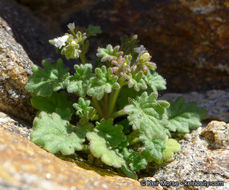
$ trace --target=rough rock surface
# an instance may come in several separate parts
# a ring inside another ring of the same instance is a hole
[[[170,100],[174,100],[180,96],[184,97],[184,99],[188,102],[195,102],[199,105],[198,106],[202,107],[206,109],[208,113],[208,120],[221,120],[227,122],[229,122],[229,90],[211,90],[204,92],[200,93],[200,92],[180,93],[167,93],[163,95],[160,99]]]
[[[139,35],[141,42],[150,50],[154,60],[158,65],[158,71],[167,79],[169,91],[185,91],[209,89],[221,89],[229,87],[229,37],[228,33],[229,25],[229,18],[228,14],[229,8],[229,0],[220,1],[212,0],[124,0],[96,0],[74,1],[70,0],[62,1],[39,1],[17,0],[32,8],[35,14],[43,20],[47,27],[51,27],[55,32],[60,31],[65,32],[67,23],[74,21],[83,28],[89,24],[100,25],[104,33],[98,39],[104,43],[117,43],[119,38],[125,34],[135,33]]]
[[[181,144],[181,152],[177,153],[174,160],[163,168],[159,169],[154,176],[158,182],[162,182],[163,180],[170,181],[175,181],[180,183],[185,181],[196,181],[203,182],[204,180],[207,182],[211,182],[222,181],[216,183],[221,183],[221,186],[211,186],[210,184],[208,189],[215,190],[222,190],[229,189],[229,145],[228,141],[229,129],[229,125],[224,122],[213,121],[208,124],[206,128],[199,128],[190,134],[186,134],[184,139],[179,141]],[[207,188],[204,186],[200,187],[179,185],[179,186],[170,187],[169,189],[197,189],[201,190]],[[149,180],[151,178],[145,178]]]
[[[24,88],[28,81],[28,77],[31,73],[31,68],[33,64],[20,44],[18,44],[15,40],[10,34],[12,30],[6,22],[0,17],[0,42],[1,40],[0,47],[0,110],[11,114],[19,118],[29,121],[31,121],[33,117],[33,110],[30,105],[29,95]]]
[[[42,59],[48,58],[53,60],[55,56],[55,50],[48,43],[49,36],[48,33],[43,26],[29,11],[21,7],[12,0],[0,0],[0,110],[27,121],[32,121],[34,115],[34,111],[30,105],[29,94],[24,89],[25,86],[28,80],[28,76],[32,73],[31,70],[33,63],[40,65]]]
[[[26,190],[65,190],[79,190],[92,189],[105,190],[109,189],[116,190],[132,190],[153,189],[151,188],[141,187],[138,181],[123,177],[110,175],[107,173],[98,169],[94,170],[92,168],[88,169],[84,169],[71,162],[64,161],[49,153],[35,145],[27,139],[11,132],[3,128],[9,128],[4,126],[5,124],[1,123],[0,126],[0,189],[3,190],[15,189]],[[157,189],[162,189],[158,187]]]

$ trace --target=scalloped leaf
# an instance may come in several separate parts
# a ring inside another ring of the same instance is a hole
[[[150,73],[149,71],[147,75],[144,75],[144,79],[148,86],[155,92],[157,92],[159,90],[165,90],[166,88],[166,80],[160,75],[155,71],[151,71]]]
[[[185,103],[184,99],[183,97],[179,97],[176,101],[170,101],[170,106],[168,110],[167,109],[167,114],[169,122],[167,126],[168,129],[173,132],[185,133],[189,133],[190,131],[190,129],[194,129],[199,127],[200,125],[201,127],[201,120],[206,118],[207,117],[207,113],[205,109],[201,108],[198,107],[196,103],[193,102],[189,103]]]
[[[76,71],[74,75],[74,76],[69,77],[68,81],[67,82],[67,91],[70,93],[76,93],[81,96],[85,97],[88,89],[89,83],[90,78],[93,76],[92,71],[92,65],[90,64],[86,64],[84,65],[75,65],[74,67]]]
[[[35,118],[33,127],[33,131],[31,134],[31,139],[34,143],[52,153],[55,153],[60,152],[64,155],[69,155],[73,154],[76,150],[78,151],[83,149],[82,143],[83,143],[85,139],[83,138],[78,137],[74,130],[75,127],[71,125],[68,121],[62,119],[59,115],[55,113],[49,114],[45,112],[41,112],[38,117]]]
[[[124,160],[125,158],[126,163],[130,168],[132,171],[136,171],[137,172],[143,169],[145,169],[148,163],[144,156],[143,156],[139,153],[132,150],[127,150],[129,149],[125,148],[122,153],[124,156]]]
[[[54,93],[49,97],[33,96],[31,99],[31,103],[33,107],[41,111],[45,111],[46,112],[51,113],[55,112],[59,114],[62,118],[63,119],[70,121],[73,113],[72,102],[67,99],[67,94],[64,92],[56,93],[58,92]]]
[[[137,73],[133,72],[135,73],[132,73],[130,77],[128,79],[128,87],[130,88],[134,88],[138,93],[138,91],[147,89],[147,87],[146,83],[143,79],[143,73],[141,72]]]
[[[107,139],[105,140],[110,143],[108,144],[114,148],[119,146],[119,144],[126,140],[126,137],[123,132],[123,126],[117,124],[113,125],[113,120],[109,119],[111,120],[102,120],[101,122],[97,122],[96,125],[96,130],[97,134],[105,139]]]
[[[163,152],[163,158],[165,161],[170,159],[173,158],[174,152],[176,152],[180,151],[181,146],[180,145],[175,139],[168,139],[168,141],[166,141],[165,146],[166,147],[164,151]]]
[[[88,95],[94,97],[98,100],[101,100],[103,97],[105,93],[111,93],[112,89],[119,89],[120,87],[120,86],[117,81],[117,77],[113,76],[112,70],[110,69],[107,70],[106,66],[102,66],[101,68],[96,68],[95,70],[96,76],[91,78],[89,88],[87,92]]]
[[[90,142],[90,150],[94,157],[99,158],[106,164],[113,167],[118,168],[122,167],[122,166],[125,162],[117,153],[108,146],[105,139],[94,132],[88,132],[86,136],[87,136],[87,138]]]
[[[58,59],[57,63],[56,65],[52,65],[51,63],[47,61],[43,61],[42,63],[44,67],[44,69],[41,68],[37,66],[33,66],[32,70],[34,75],[30,76],[30,77],[29,81],[25,88],[31,93],[35,94],[36,96],[40,96],[47,97],[52,95],[52,93],[61,89],[65,88],[65,79],[69,76],[68,69],[67,69],[63,67],[63,63],[61,59]]]
[[[142,135],[141,134],[140,139],[144,144],[145,145],[145,149],[142,153],[142,154],[146,159],[148,162],[152,162],[153,161],[157,163],[160,163],[161,160],[163,155],[162,155],[164,148],[165,150],[164,142],[165,144],[165,140],[150,140],[146,135]]]
[[[152,93],[148,96],[147,92],[143,92],[141,96],[137,97],[136,100],[132,100],[130,105],[124,107],[124,111],[128,114],[128,119],[134,130],[140,129],[140,132],[145,135],[145,136],[151,140],[156,139],[160,140],[164,140],[167,136],[164,126],[165,123],[167,118],[165,118],[165,110],[169,105],[169,103],[165,101],[156,101],[157,95],[156,93]]]
[[[96,110],[95,108],[90,106],[90,100],[85,100],[84,98],[80,97],[78,101],[78,103],[73,104],[73,107],[77,110],[76,113],[78,115],[83,119],[88,120],[96,120],[98,119],[98,115]]]
[[[105,47],[107,48],[98,48],[97,52],[96,56],[97,54],[97,57],[101,58],[101,60],[102,62],[111,61],[118,58],[118,57],[123,55],[123,53],[124,52],[120,51],[119,52],[120,46],[115,46],[113,49],[112,44],[111,46],[110,44]]]

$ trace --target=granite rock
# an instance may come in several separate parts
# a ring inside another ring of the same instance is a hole
[[[229,125],[224,122],[215,121],[211,121],[205,129],[201,127],[191,133],[184,136],[186,138],[179,141],[181,145],[181,151],[177,153],[174,160],[170,163],[164,167],[160,167],[153,177],[156,179],[146,178],[144,179],[151,180],[155,180],[159,182],[166,181],[175,181],[179,183],[179,186],[171,186],[164,189],[175,189],[179,190],[188,189],[194,189],[198,188],[199,190],[206,189],[206,185],[210,186],[207,188],[210,190],[220,190],[229,189],[229,162],[228,164],[229,156],[228,135]],[[187,184],[183,185],[181,184],[186,182],[196,181],[196,183],[206,184],[202,186],[192,186]],[[212,134],[211,137],[215,137],[209,141],[209,135],[206,134]],[[217,145],[213,147],[212,148],[212,144]],[[213,183],[214,181],[215,185],[209,183]]]
[[[34,116],[34,112],[30,104],[29,95],[24,88],[28,81],[28,77],[31,73],[31,68],[33,64],[26,53],[21,45],[16,42],[14,38],[10,35],[11,29],[7,23],[0,17],[0,42],[1,40],[0,47],[0,110],[13,115],[17,117],[28,121],[32,120]]]
[[[34,64],[41,65],[41,60],[46,58],[50,60],[54,59],[56,55],[55,50],[52,46],[48,44],[49,34],[44,28],[40,21],[33,16],[30,11],[22,7],[12,0],[0,0],[0,71],[0,110],[27,121],[32,122],[34,115],[34,111],[30,104],[30,97],[24,88],[28,81],[28,77],[32,74],[31,68]]]
[[[70,22],[74,21],[81,27],[85,27],[90,24],[98,25],[102,26],[103,34],[96,39],[104,45],[108,43],[119,44],[119,38],[125,34],[129,34],[133,33],[138,34],[141,41],[151,52],[153,59],[158,65],[158,71],[167,79],[169,91],[184,92],[194,90],[217,89],[229,88],[229,37],[228,33],[229,25],[229,18],[228,14],[229,8],[229,0],[220,1],[210,0],[127,0],[106,0],[108,1],[98,0],[74,1],[75,0],[57,1],[40,1],[18,0],[21,3],[29,7],[33,10],[35,15],[39,17],[46,26],[51,28],[55,32],[62,33],[66,31],[66,25]]]
[[[0,125],[0,189],[3,190],[17,189],[26,190],[54,190],[83,190],[88,189],[108,190],[106,189],[115,190],[134,190],[153,189],[148,187],[141,187],[138,181],[106,172],[101,169],[85,166],[86,169],[80,167],[75,163],[62,160],[35,145],[23,136],[20,136],[7,130],[8,126],[6,126],[3,121]],[[157,189],[162,189],[158,187]]]

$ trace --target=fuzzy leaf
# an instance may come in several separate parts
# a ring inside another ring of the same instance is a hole
[[[157,90],[162,90],[166,89],[166,80],[160,75],[155,71],[151,71],[150,73],[149,71],[147,75],[144,75],[144,79],[148,86],[155,92],[159,91]]]
[[[197,107],[196,103],[185,103],[184,98],[180,97],[175,101],[170,101],[170,106],[168,110],[167,109],[168,120],[169,118],[169,123],[167,127],[169,130],[173,132],[186,133],[190,132],[190,129],[194,129],[199,127],[200,125],[201,127],[201,120],[206,118],[207,116],[205,109]]]
[[[92,65],[90,64],[87,64],[83,65],[75,65],[74,67],[76,71],[76,73],[68,79],[67,86],[67,91],[70,93],[76,93],[83,97],[86,96],[87,90],[89,85],[89,81],[92,76],[93,76],[92,71]]]
[[[94,157],[95,156],[97,158],[101,158],[102,161],[106,164],[110,166],[112,166],[116,168],[119,168],[125,163],[123,159],[113,150],[108,146],[107,147],[106,140],[102,137],[97,134],[98,133],[92,132],[88,132],[86,136],[87,136],[87,138],[90,142],[90,150]]]
[[[119,146],[119,144],[126,140],[126,136],[122,133],[123,129],[122,125],[117,125],[119,124],[113,125],[113,120],[109,119],[111,120],[103,120],[99,123],[98,121],[96,124],[96,128],[97,134],[105,139],[106,139],[107,142],[109,142],[110,146],[114,147],[114,148]]]
[[[57,113],[64,119],[69,121],[71,118],[73,111],[72,106],[72,102],[67,99],[67,96],[65,92],[62,92],[58,93],[53,93],[52,96],[48,97],[34,96],[31,98],[31,103],[33,107],[41,111],[44,111],[50,113],[56,112]]]
[[[144,80],[143,79],[143,73],[141,72],[137,73],[132,73],[128,80],[128,87],[131,88],[133,87],[137,92],[141,90],[145,90],[147,87],[147,86]]]
[[[140,129],[141,133],[151,140],[155,139],[164,140],[167,136],[163,124],[165,121],[165,116],[164,114],[165,110],[169,105],[169,103],[165,101],[156,101],[157,95],[158,94],[152,93],[148,96],[149,95],[145,92],[140,96],[135,99],[137,100],[132,100],[131,104],[125,107],[124,106],[124,111],[129,115],[128,119],[134,130]]]
[[[94,97],[98,100],[101,100],[103,97],[105,93],[111,93],[112,89],[119,89],[120,87],[118,83],[117,82],[117,77],[113,76],[112,73],[111,69],[109,69],[107,70],[105,66],[102,66],[102,68],[96,68],[95,70],[96,76],[91,78],[90,83],[90,85],[87,93],[89,94],[87,95]]]
[[[81,97],[80,97],[78,101],[78,103],[73,104],[73,107],[77,110],[76,113],[78,115],[82,118],[88,120],[96,120],[98,119],[98,115],[96,111],[93,107],[90,106],[90,100],[86,100]]]
[[[148,163],[146,159],[139,153],[132,151],[134,150],[128,150],[126,147],[123,151],[124,158],[126,162],[126,163],[130,168],[132,170],[137,172],[141,170],[141,169],[145,169]]]
[[[119,51],[120,47],[119,46],[115,46],[113,49],[112,44],[111,46],[110,44],[105,47],[107,48],[98,48],[97,52],[96,56],[97,54],[97,57],[101,58],[101,60],[102,62],[111,61],[114,59],[116,59],[124,53],[121,51]]]
[[[121,88],[118,99],[116,104],[117,108],[118,109],[122,109],[126,104],[127,106],[128,100],[129,99],[134,99],[138,96],[142,94],[142,91],[136,92],[138,91],[136,91],[132,88],[128,88],[128,86],[123,86],[125,87]]]
[[[181,151],[180,150],[180,144],[174,139],[168,139],[168,141],[166,141],[165,146],[166,147],[164,151],[163,152],[163,158],[164,160],[168,160],[172,158],[173,158],[174,151],[175,152]]]
[[[148,162],[150,162],[154,161],[158,163],[161,161],[162,157],[162,153],[165,148],[164,143],[166,141],[158,140],[151,140],[145,135],[141,135],[140,138],[142,142],[143,142],[145,146],[145,150],[143,151],[142,155],[145,155],[144,156]]]
[[[73,131],[74,131],[74,126],[70,125],[71,124],[67,121],[62,119],[61,118],[57,113],[48,114],[44,112],[41,112],[38,117],[35,118],[34,122],[33,131],[31,134],[31,140],[36,144],[42,147],[48,151],[52,153],[55,153],[60,152],[64,155],[69,155],[73,154],[77,150],[82,150],[82,144],[84,140],[76,135]]]
[[[56,65],[52,65],[51,63],[47,61],[43,61],[42,63],[44,67],[44,69],[41,68],[37,66],[32,67],[33,74],[30,78],[28,83],[25,88],[26,88],[26,90],[36,95],[36,96],[40,96],[47,97],[52,95],[52,93],[61,89],[65,88],[65,79],[69,76],[68,69],[63,68],[63,63],[61,59],[59,59]]]
[[[136,173],[129,168],[125,163],[124,165],[122,165],[121,169],[124,174],[130,178],[138,180],[136,179],[138,178],[136,174]]]

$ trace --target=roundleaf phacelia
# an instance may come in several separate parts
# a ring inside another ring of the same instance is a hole
[[[31,102],[34,108],[38,110],[37,115],[34,120],[34,125],[31,140],[48,151],[57,154],[77,156],[78,153],[91,163],[96,164],[100,163],[114,168],[117,172],[121,172],[127,176],[136,179],[140,175],[142,170],[146,169],[151,165],[164,163],[172,159],[174,153],[180,151],[180,146],[174,135],[176,133],[187,133],[201,125],[200,121],[206,117],[206,112],[202,108],[198,108],[195,103],[190,103],[186,104],[182,98],[170,102],[158,100],[158,90],[162,90],[166,89],[166,80],[156,72],[156,64],[151,61],[151,56],[145,47],[138,45],[137,34],[129,38],[122,38],[121,46],[113,46],[110,44],[103,48],[98,48],[97,53],[97,59],[89,64],[85,56],[89,46],[89,38],[101,33],[101,28],[94,26],[89,26],[85,32],[78,31],[74,23],[68,24],[69,32],[62,36],[49,41],[56,49],[68,59],[80,59],[81,63],[74,65],[75,70],[75,74],[70,74],[67,69],[63,67],[63,62],[60,58],[54,65],[45,60],[43,63],[43,68],[36,66],[32,67],[33,74],[30,78],[26,88],[32,95]]]

